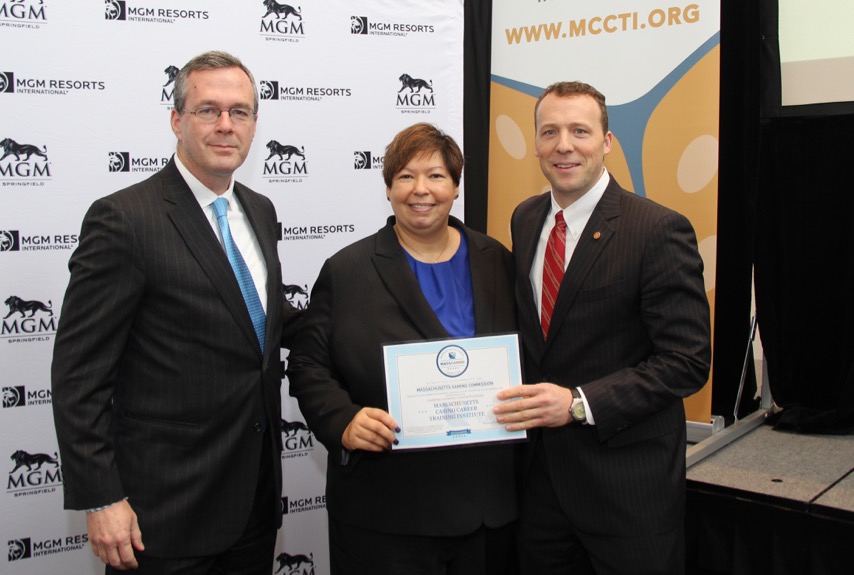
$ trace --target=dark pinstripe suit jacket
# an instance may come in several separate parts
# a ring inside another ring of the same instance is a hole
[[[341,463],[343,431],[361,407],[387,408],[382,344],[449,337],[424,296],[394,233],[392,217],[380,232],[348,246],[326,261],[314,286],[300,337],[288,359],[288,376],[291,395],[295,396],[311,430],[329,451],[327,475],[327,510],[338,521],[381,532],[412,535],[455,536],[472,532],[483,524],[494,528],[508,523],[517,517],[513,449],[512,445],[385,453],[353,452],[347,465]],[[501,244],[451,218],[452,224],[462,230],[468,241],[477,334],[510,332],[516,330],[512,257]]]
[[[523,201],[512,216],[511,228],[517,272],[516,287],[520,329],[524,340],[526,382],[546,381],[583,389],[595,419],[595,426],[572,425],[536,432],[529,447],[542,440],[552,476],[562,478],[556,487],[562,505],[579,528],[590,533],[637,534],[639,529],[651,532],[681,526],[684,494],[686,425],[682,399],[700,389],[708,378],[710,358],[709,309],[694,232],[686,217],[622,189],[612,178],[581,236],[561,284],[547,341],[543,340],[529,275],[538,238],[550,207],[550,193]]]
[[[128,498],[138,516],[147,552],[162,557],[208,555],[228,547],[241,533],[253,503],[265,425],[271,424],[276,485],[281,485],[280,387],[281,377],[280,347],[286,315],[289,326],[292,312],[282,298],[281,269],[276,250],[276,212],[268,199],[237,183],[234,190],[258,239],[268,271],[266,353],[262,357],[246,306],[226,256],[203,211],[172,161],[164,169],[143,182],[96,201],[85,216],[78,246],[68,265],[71,273],[56,337],[52,369],[53,408],[62,462],[66,509],[88,509]]]

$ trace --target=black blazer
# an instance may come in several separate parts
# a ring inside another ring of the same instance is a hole
[[[680,214],[626,191],[612,178],[581,236],[558,293],[548,339],[544,342],[529,276],[537,244],[551,201],[549,193],[528,199],[515,210],[511,222],[520,330],[524,341],[525,376],[528,383],[546,381],[583,389],[596,422],[594,426],[571,425],[534,432],[527,459],[537,441],[542,441],[559,500],[581,531],[592,533],[662,532],[681,522],[684,494],[686,425],[682,399],[700,389],[707,380],[710,364],[710,319],[702,272],[703,266],[691,224]]]
[[[293,334],[292,309],[284,302],[275,233],[276,215],[270,200],[237,183],[234,189],[256,234],[268,270],[266,351],[263,357],[235,276],[209,221],[172,160],[164,169],[142,182],[94,202],[84,219],[79,244],[69,263],[71,275],[56,336],[52,369],[53,408],[62,462],[66,509],[88,509],[127,499],[137,513],[147,552],[165,557],[213,554],[228,547],[240,536],[252,507],[265,428],[280,421],[281,344]],[[270,434],[277,483],[281,487],[281,435],[275,426]]]
[[[503,525],[517,517],[512,445],[387,453],[353,452],[347,464],[342,464],[341,438],[347,425],[363,406],[387,410],[382,344],[449,337],[425,298],[392,228],[394,217],[380,231],[343,249],[325,262],[316,281],[300,337],[289,356],[288,375],[291,395],[296,397],[309,427],[329,452],[327,475],[327,507],[329,514],[343,522],[376,531],[415,535],[450,536],[472,532],[483,524],[492,527]],[[477,335],[516,331],[511,255],[499,242],[465,227],[460,221],[450,220],[468,239]]]

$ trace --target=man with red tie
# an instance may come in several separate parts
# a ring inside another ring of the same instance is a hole
[[[686,425],[682,399],[703,387],[710,369],[710,318],[703,278],[703,265],[692,226],[684,216],[621,188],[603,165],[612,145],[604,96],[588,84],[561,81],[546,88],[535,107],[536,155],[552,190],[522,202],[512,216],[511,229],[517,273],[516,294],[527,384],[501,392],[499,399],[520,398],[494,408],[509,430],[531,429],[524,458],[519,541],[522,574],[545,575],[564,573],[684,573],[684,524]]]

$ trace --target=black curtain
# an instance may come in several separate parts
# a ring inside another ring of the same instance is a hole
[[[491,53],[492,0],[466,0],[464,4],[464,109],[465,187],[465,220],[467,225],[486,234],[488,206],[488,165]]]
[[[750,295],[751,291],[757,176],[759,134],[758,67],[758,8],[755,0],[742,2],[721,2],[721,41],[718,221],[712,403],[712,414],[725,417],[727,424],[733,422],[740,382],[744,373],[744,392],[738,410],[739,418],[758,409],[758,400],[752,400],[756,388],[752,353],[748,351],[751,334]],[[745,370],[745,359],[749,367]]]
[[[854,184],[850,183],[843,170],[854,153],[854,119],[849,106],[781,108],[780,92],[777,0],[760,0],[760,54],[762,58],[762,116],[758,179],[755,265],[757,310],[768,367],[772,396],[783,411],[772,419],[777,427],[808,433],[853,433],[854,429],[854,235],[849,219],[854,210]]]
[[[784,411],[776,418],[776,426],[809,433],[851,433],[854,429],[854,235],[851,218],[854,213],[854,185],[847,179],[844,167],[854,156],[854,115],[817,118],[777,118],[769,120],[762,127],[759,198],[757,215],[756,276],[758,318],[767,357],[772,394]]]

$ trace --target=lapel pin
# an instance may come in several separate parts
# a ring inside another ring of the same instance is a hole
[[[593,239],[596,240],[600,239],[601,236],[601,232],[599,231],[595,231],[593,235]]]

